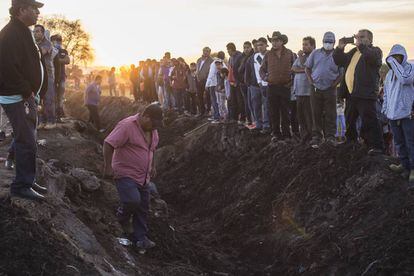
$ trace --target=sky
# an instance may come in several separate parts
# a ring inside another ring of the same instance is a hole
[[[312,0],[290,0],[286,1],[268,0],[141,0],[118,0],[114,1],[104,0],[39,0],[46,4],[41,10],[41,15],[63,15],[69,19],[80,19],[86,29],[91,35],[96,57],[94,66],[117,66],[135,63],[142,59],[151,58],[160,59],[165,51],[170,51],[175,58],[181,56],[190,61],[201,55],[201,49],[207,45],[215,52],[223,50],[228,42],[234,42],[241,49],[244,41],[269,35],[274,31],[279,31],[289,36],[289,42],[286,46],[296,52],[300,50],[303,37],[310,35],[317,39],[317,47],[321,47],[321,42],[324,32],[333,31],[338,38],[355,34],[360,29],[370,29],[374,34],[374,44],[382,49],[386,56],[393,44],[399,43],[406,47],[411,60],[414,56],[414,0],[332,0],[328,1]],[[0,27],[4,26],[9,19],[8,10],[11,0],[0,0]]]

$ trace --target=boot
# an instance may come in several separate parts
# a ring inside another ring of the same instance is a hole
[[[11,192],[11,196],[12,198],[15,197],[32,200],[39,201],[44,201],[45,199],[45,197],[35,191],[31,188],[23,188]]]

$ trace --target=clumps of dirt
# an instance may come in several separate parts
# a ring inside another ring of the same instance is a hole
[[[86,263],[78,256],[73,251],[69,250],[63,239],[59,237],[49,230],[49,227],[33,219],[22,209],[13,208],[10,204],[0,201],[0,274],[5,275],[99,275],[92,265]]]
[[[325,146],[317,150],[292,142],[271,145],[266,138],[251,135],[247,130],[241,130],[234,126],[209,126],[176,146],[175,150],[171,148],[163,149],[173,153],[159,180],[159,187],[168,202],[173,202],[178,216],[183,218],[177,228],[201,244],[209,244],[216,250],[222,250],[229,256],[235,256],[235,265],[226,271],[238,275],[328,275],[360,274],[369,275],[384,275],[391,272],[406,275],[414,273],[414,256],[405,252],[412,252],[414,241],[410,232],[414,227],[413,195],[408,193],[404,181],[390,172],[388,166],[392,160],[383,156],[369,157],[365,149],[357,145],[343,145],[336,148]],[[237,259],[242,261],[244,265],[237,265]]]

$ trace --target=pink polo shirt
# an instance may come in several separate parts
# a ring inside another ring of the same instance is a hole
[[[153,159],[154,153],[159,141],[159,138],[157,130],[152,131],[152,139],[151,146],[148,145],[145,139],[144,132],[137,121],[139,114],[121,120],[105,140],[109,144],[114,148],[114,152],[112,160],[112,168],[114,172],[114,178],[118,179],[126,177],[133,179],[140,185],[144,185],[150,181],[151,166]]]

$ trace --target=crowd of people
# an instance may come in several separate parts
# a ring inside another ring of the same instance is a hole
[[[372,155],[393,154],[394,147],[402,164],[391,165],[390,169],[409,180],[409,189],[414,189],[414,69],[403,46],[395,45],[385,59],[389,72],[383,80],[379,73],[384,58],[381,49],[373,45],[374,37],[371,31],[362,28],[356,35],[338,40],[333,32],[325,32],[321,47],[317,47],[314,37],[303,37],[301,50],[297,53],[287,48],[288,36],[277,31],[270,36],[244,42],[242,52],[231,42],[226,45],[228,58],[222,50],[213,55],[209,47],[204,47],[201,58],[188,65],[183,58],[172,58],[168,51],[159,62],[153,60],[141,61],[138,66],[131,65],[130,71],[131,93],[135,100],[150,104],[143,113],[127,118],[120,122],[104,142],[104,174],[113,173],[123,206],[118,211],[121,224],[127,228],[132,216],[134,229],[133,239],[140,247],[147,248],[155,246],[147,237],[148,190],[147,184],[156,173],[153,157],[158,141],[157,129],[162,126],[163,111],[175,111],[184,116],[196,116],[208,119],[213,124],[240,124],[261,135],[271,135],[273,143],[291,141],[296,141],[317,149],[323,144],[336,146],[340,143],[364,143]],[[42,4],[34,0],[13,0],[10,10],[11,20],[0,32],[0,102],[13,128],[14,137],[8,160],[15,161],[16,175],[11,186],[11,196],[43,201],[47,189],[36,183],[36,129],[53,129],[63,116],[63,97],[65,90],[65,66],[70,62],[69,53],[62,48],[62,37],[55,35],[51,37],[44,27],[36,24]],[[102,76],[96,75],[85,91],[85,106],[89,109],[91,122],[102,132],[98,109],[101,94]],[[108,74],[110,96],[119,96],[117,90],[116,69],[112,68]],[[354,45],[350,51],[345,51],[346,45]],[[38,123],[38,106],[42,107]]]

